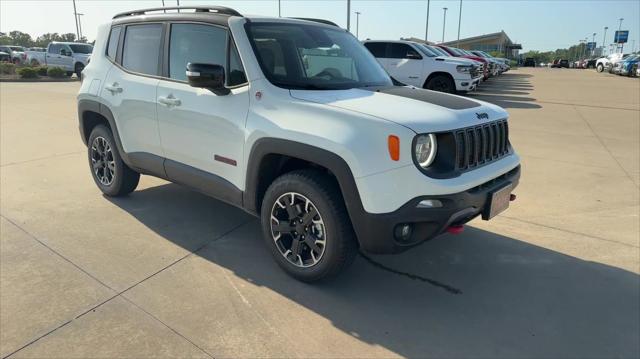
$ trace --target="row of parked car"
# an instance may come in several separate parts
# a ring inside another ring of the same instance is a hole
[[[640,53],[623,54],[621,53],[614,53],[597,60],[595,67],[598,72],[602,72],[606,71],[613,74],[632,77],[633,76],[640,76],[640,70],[639,66],[640,58]]]
[[[25,48],[21,46],[6,45],[0,46],[0,61],[5,62],[11,62],[18,65],[59,67],[64,69],[70,77],[74,72],[79,78],[82,71],[89,61],[89,58],[93,50],[93,46],[85,43],[67,42],[52,42],[45,48],[37,47],[29,48]]]
[[[494,57],[482,51],[470,51],[443,45],[429,45],[413,41],[399,40],[395,41],[367,40],[363,44],[371,52],[390,75],[399,83],[446,93],[462,93],[475,90],[481,82],[509,70],[510,66],[508,59]]]
[[[582,59],[571,62],[565,59],[555,59],[553,62],[537,64],[533,58],[526,58],[524,62],[524,66],[536,67],[567,68],[571,68],[584,69],[593,68],[600,72],[608,71],[609,73],[632,77],[635,76],[640,76],[640,70],[638,66],[640,59],[640,53],[625,54],[619,53],[614,53],[605,57]]]

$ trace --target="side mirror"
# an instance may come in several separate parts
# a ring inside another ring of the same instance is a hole
[[[197,63],[188,63],[186,73],[188,82],[191,87],[208,89],[217,95],[227,95],[230,91],[225,86],[225,72],[224,67],[220,65]]]
[[[71,56],[71,54],[65,49],[60,49],[60,55],[65,56]]]
[[[418,53],[413,51],[409,51],[406,56],[407,59],[420,59],[422,58]]]

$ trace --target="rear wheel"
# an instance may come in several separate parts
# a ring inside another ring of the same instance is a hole
[[[435,75],[426,82],[425,88],[430,90],[449,93],[455,93],[455,84],[453,80],[449,77],[445,75]]]
[[[32,59],[30,63],[31,63],[31,66],[36,67],[34,66],[38,66],[40,65],[38,61],[36,59]]]
[[[98,125],[92,131],[88,141],[88,156],[89,164],[92,176],[96,184],[103,193],[108,196],[122,196],[134,191],[138,184],[139,180],[140,174],[129,168],[123,161],[118,151],[111,131],[103,125]]]
[[[357,253],[357,242],[338,185],[327,175],[317,170],[301,170],[282,175],[271,184],[264,197],[261,210],[261,216],[264,239],[277,263],[290,275],[301,281],[310,282],[326,279],[335,276],[351,264]]]

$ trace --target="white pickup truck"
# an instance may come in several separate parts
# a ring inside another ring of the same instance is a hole
[[[31,51],[27,51],[27,63],[35,66],[40,65],[44,65],[52,67],[60,67],[64,69],[70,77],[74,73],[79,77],[84,67],[88,64],[89,58],[93,50],[93,46],[89,44],[69,42],[53,42],[48,45],[46,52]]]
[[[422,44],[409,41],[390,41],[368,40],[363,43],[374,56],[393,78],[402,83],[420,88],[449,93],[474,91],[482,78],[483,74],[481,64],[469,59],[446,57],[441,56]]]

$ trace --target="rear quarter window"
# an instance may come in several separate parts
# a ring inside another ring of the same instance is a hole
[[[119,42],[120,35],[122,28],[123,27],[120,26],[112,28],[110,33],[107,47],[106,54],[110,59],[115,60],[118,46]]]

